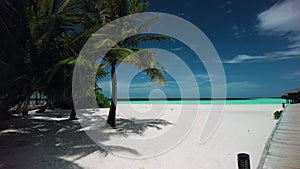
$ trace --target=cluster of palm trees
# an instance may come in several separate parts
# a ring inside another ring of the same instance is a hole
[[[12,107],[16,106],[19,114],[25,114],[28,102],[31,96],[35,92],[42,93],[47,96],[47,104],[51,104],[56,107],[61,107],[72,108],[70,119],[76,119],[76,113],[74,109],[71,93],[72,75],[73,69],[80,51],[86,41],[93,33],[104,25],[118,18],[128,15],[145,11],[149,4],[138,0],[26,0],[22,1],[16,0],[0,0],[0,34],[1,38],[0,45],[0,113],[5,113]],[[117,97],[117,80],[115,74],[116,66],[128,56],[142,49],[137,47],[142,43],[153,40],[167,40],[171,38],[161,35],[152,35],[136,35],[123,40],[113,47],[105,56],[101,56],[105,63],[98,67],[96,80],[102,78],[110,73],[112,78],[112,96],[109,115],[107,123],[115,128],[115,121]],[[164,85],[165,81],[163,75],[164,70],[157,60],[155,54],[148,55],[152,65],[144,65],[140,62],[137,55],[131,64],[135,64],[138,68],[143,70],[155,80]],[[104,72],[104,66],[111,66],[111,72]]]

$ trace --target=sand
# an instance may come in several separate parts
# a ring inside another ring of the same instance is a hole
[[[84,110],[78,121],[67,121],[69,110],[48,110],[44,113],[29,112],[29,116],[15,118],[0,122],[0,168],[76,168],[135,169],[153,169],[157,168],[168,169],[180,168],[195,169],[230,169],[237,168],[237,153],[244,152],[250,154],[251,162],[251,168],[255,168],[258,164],[266,142],[276,122],[273,118],[273,111],[281,109],[281,105],[226,105],[223,114],[216,129],[205,143],[201,138],[201,133],[205,127],[205,120],[211,108],[209,105],[200,105],[198,117],[193,121],[188,121],[195,116],[195,105],[158,105],[133,105],[133,107],[125,105],[118,105],[118,131],[111,129],[104,123],[108,110],[106,109]],[[95,137],[91,139],[86,133]],[[183,120],[178,115],[184,115]],[[92,140],[96,138],[97,144]]]

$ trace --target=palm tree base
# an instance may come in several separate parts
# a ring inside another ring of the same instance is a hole
[[[69,120],[77,120],[78,118],[76,116],[76,112],[73,106],[72,109],[72,110],[70,114]]]
[[[73,117],[71,118],[70,116],[69,120],[78,120],[78,118],[77,117]]]
[[[114,129],[116,129],[116,127],[115,122],[108,119],[107,121],[106,121],[108,125]]]
[[[112,100],[111,103],[111,104],[108,117],[106,122],[108,122],[106,123],[112,127],[112,128],[116,128],[116,106]]]

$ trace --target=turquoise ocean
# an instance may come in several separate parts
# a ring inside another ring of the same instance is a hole
[[[286,103],[285,99],[277,98],[253,98],[249,99],[243,99],[225,100],[150,100],[132,101],[118,101],[118,104],[224,104],[222,103],[229,104],[279,104]]]

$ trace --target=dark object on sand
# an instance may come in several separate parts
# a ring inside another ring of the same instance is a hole
[[[238,169],[250,169],[250,158],[248,154],[244,153],[240,153],[237,155],[238,159]]]
[[[281,111],[275,111],[274,114],[274,119],[279,119],[283,111],[284,110],[279,110]]]

